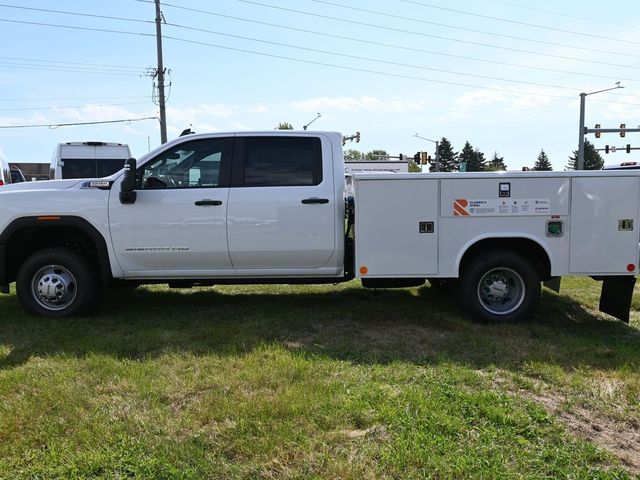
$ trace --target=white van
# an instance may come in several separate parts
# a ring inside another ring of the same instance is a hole
[[[640,169],[640,162],[632,161],[623,162],[614,164],[604,165],[601,170],[629,170]]]
[[[92,141],[88,142],[68,142],[58,144],[52,155],[49,179],[99,178],[108,176],[122,169],[126,160],[131,158],[131,153],[128,145],[119,143]]]

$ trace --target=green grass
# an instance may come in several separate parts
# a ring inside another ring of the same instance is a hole
[[[0,478],[301,478],[615,478],[630,478],[640,470],[623,448],[608,448],[605,435],[583,435],[584,417],[603,433],[634,434],[640,430],[640,314],[634,310],[631,327],[596,313],[597,283],[587,279],[566,279],[562,296],[545,290],[539,313],[531,322],[518,325],[478,325],[461,314],[452,298],[429,288],[369,291],[354,282],[335,287],[246,286],[176,291],[161,287],[106,290],[92,317],[51,320],[28,316],[20,308],[14,294],[0,297]]]

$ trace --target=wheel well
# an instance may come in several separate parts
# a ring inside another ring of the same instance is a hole
[[[7,283],[15,281],[19,267],[26,259],[35,252],[49,247],[66,247],[85,254],[95,266],[95,270],[103,282],[111,278],[111,271],[105,242],[101,235],[91,226],[87,227],[80,225],[59,224],[53,225],[35,225],[31,222],[23,222],[17,228],[13,229],[9,238],[4,239],[5,245],[5,269],[4,276]]]
[[[530,239],[514,237],[509,237],[505,238],[489,238],[481,240],[469,247],[462,257],[460,264],[459,271],[463,272],[470,261],[478,256],[485,255],[488,251],[495,250],[507,250],[518,254],[530,261],[540,276],[541,280],[548,280],[551,276],[551,267],[549,258],[546,251],[536,242]]]

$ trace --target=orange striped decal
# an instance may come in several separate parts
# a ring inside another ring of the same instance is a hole
[[[468,200],[464,199],[455,199],[454,202],[453,206],[453,210],[454,216],[469,216],[469,212],[465,208],[469,205]]]

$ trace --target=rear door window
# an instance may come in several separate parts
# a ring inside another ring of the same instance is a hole
[[[248,187],[265,186],[313,186],[322,183],[322,166],[321,143],[319,138],[311,137],[249,137],[240,139],[242,146],[239,150],[241,159],[238,166],[239,172],[234,172],[234,183]]]

